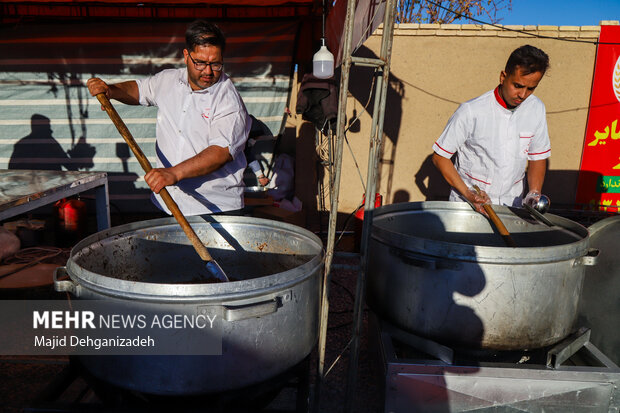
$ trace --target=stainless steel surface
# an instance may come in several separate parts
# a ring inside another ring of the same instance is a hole
[[[523,206],[526,210],[533,218],[546,225],[556,230],[561,231],[573,237],[578,240],[582,237],[570,231],[565,230],[561,227],[556,225],[552,222],[544,215],[537,210],[526,204],[523,204]]]
[[[323,266],[322,244],[318,237],[306,230],[286,223],[255,218],[222,216],[211,218],[208,223],[199,217],[189,217],[189,221],[202,241],[208,244],[217,260],[225,266],[230,277],[237,280],[226,283],[206,284],[196,275],[204,269],[204,263],[196,254],[176,222],[171,218],[139,222],[113,228],[88,237],[74,247],[66,267],[71,281],[57,281],[57,290],[69,290],[79,299],[117,299],[138,309],[145,303],[174,303],[182,306],[184,314],[197,314],[207,306],[221,308],[224,320],[221,356],[83,356],[79,359],[94,376],[121,387],[150,394],[175,395],[204,394],[234,389],[257,383],[283,372],[300,362],[309,354],[317,339],[320,277]]]
[[[486,218],[472,210],[466,203],[448,202],[425,202],[391,205],[375,209],[370,247],[367,294],[369,307],[396,326],[441,343],[457,347],[496,349],[531,349],[554,344],[570,334],[576,314],[586,266],[596,264],[596,251],[590,249],[587,229],[572,221],[548,214],[547,218],[561,230],[524,220],[505,207],[496,207],[496,211],[511,233],[519,248],[504,247],[502,240],[497,237]]]
[[[540,212],[536,209],[527,204],[523,204],[523,207],[536,219],[548,226],[553,226],[554,224],[550,221]]]
[[[547,354],[547,367],[558,368],[584,346],[589,341],[591,334],[591,330],[585,327],[580,329],[577,333],[572,334],[549,350]]]
[[[538,201],[534,207],[534,209],[541,213],[541,214],[545,214],[549,210],[550,206],[550,199],[545,195],[541,195]]]
[[[427,354],[436,358],[447,364],[452,364],[454,359],[454,350],[446,346],[444,346],[431,340],[428,340],[400,329],[396,328],[384,320],[381,320],[382,331],[386,333],[391,337],[407,345],[420,350]]]
[[[75,195],[91,189],[95,189],[97,222],[99,231],[110,227],[110,219],[107,172],[54,171],[40,170],[1,170],[0,172],[2,179],[0,183],[0,220],[4,220],[55,202],[63,198]]]
[[[375,327],[376,319],[372,318],[370,333],[374,342],[379,369],[383,373],[381,379],[385,389],[385,413],[433,412],[449,413],[456,412],[582,412],[617,413],[620,407],[620,369],[612,363],[591,343],[586,343],[577,354],[557,369],[549,369],[543,364],[531,364],[525,367],[520,364],[488,362],[465,362],[455,365],[450,365],[420,353],[417,357],[409,356],[397,351],[393,337],[380,328]]]
[[[591,341],[615,363],[620,365],[620,331],[618,327],[620,318],[620,256],[618,249],[620,238],[620,216],[613,216],[599,221],[588,228],[590,232],[590,245],[600,250],[597,267],[586,268],[586,275],[580,300],[577,325],[589,326],[592,330]]]

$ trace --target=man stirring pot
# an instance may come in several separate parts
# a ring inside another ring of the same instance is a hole
[[[525,45],[513,51],[500,75],[500,84],[493,90],[460,105],[448,122],[442,134],[433,146],[433,162],[451,187],[450,201],[468,201],[480,212],[486,215],[482,205],[489,203],[519,207],[524,203],[534,206],[540,198],[550,151],[545,107],[541,100],[532,95],[549,66],[549,59],[546,53],[536,47]],[[525,180],[527,180],[527,194],[523,199]],[[474,185],[482,189],[478,194],[474,189]],[[454,164],[450,158],[457,153]]]
[[[228,76],[223,72],[225,43],[224,35],[215,24],[200,20],[190,24],[186,31],[186,47],[183,51],[185,68],[167,69],[145,79],[133,80],[109,85],[99,78],[89,78],[87,85],[91,94],[105,93],[108,98],[132,105],[157,106],[156,146],[157,166],[145,175],[145,180],[153,192],[157,195],[165,186],[185,216],[220,213],[239,215],[243,208],[243,172],[247,165],[244,149],[251,125],[249,116],[241,98]],[[152,199],[157,207],[171,214],[159,196],[154,195]]]

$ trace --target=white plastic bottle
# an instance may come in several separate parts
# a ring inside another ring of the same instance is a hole
[[[322,42],[323,43],[318,52],[315,53],[313,57],[313,75],[318,78],[324,79],[332,77],[334,72],[334,57],[332,53],[328,50],[325,44],[325,40],[323,37]]]

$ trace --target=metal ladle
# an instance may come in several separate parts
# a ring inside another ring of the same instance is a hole
[[[549,210],[550,206],[550,199],[545,195],[541,195],[538,201],[534,207],[534,209],[538,211],[539,213],[544,214]]]

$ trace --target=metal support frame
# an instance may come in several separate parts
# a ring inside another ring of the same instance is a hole
[[[375,98],[370,139],[366,193],[366,200],[373,200],[376,190],[379,159],[383,136],[383,129],[393,36],[397,0],[386,0],[380,58],[376,59],[354,57],[352,47],[356,0],[348,0],[344,32],[344,36],[336,134],[334,153],[333,178],[331,192],[331,202],[320,312],[318,370],[314,399],[314,411],[319,412],[321,386],[325,373],[325,352],[329,307],[329,288],[331,280],[331,271],[334,252],[342,162],[343,145],[346,128],[346,111],[350,69],[353,64],[374,67],[382,70],[377,78],[375,89]],[[365,274],[367,266],[367,247],[374,206],[374,202],[365,202],[364,219],[360,249],[361,263],[358,275],[354,308],[354,315],[345,406],[346,413],[351,411],[356,385],[359,354],[359,342],[361,329],[365,287]]]
[[[412,352],[402,353],[396,349],[393,342],[403,340],[393,334],[396,330],[378,317],[371,313],[369,320],[369,339],[372,349],[371,357],[376,363],[381,375],[377,379],[377,384],[385,389],[384,411],[398,413],[434,411],[451,412],[531,411],[618,412],[620,405],[620,369],[590,342],[582,342],[589,332],[583,331],[570,339],[570,344],[564,342],[563,347],[571,347],[572,356],[552,369],[543,362],[524,365],[486,360],[471,362],[461,360],[458,364],[447,363],[425,353],[426,350],[414,348]]]

